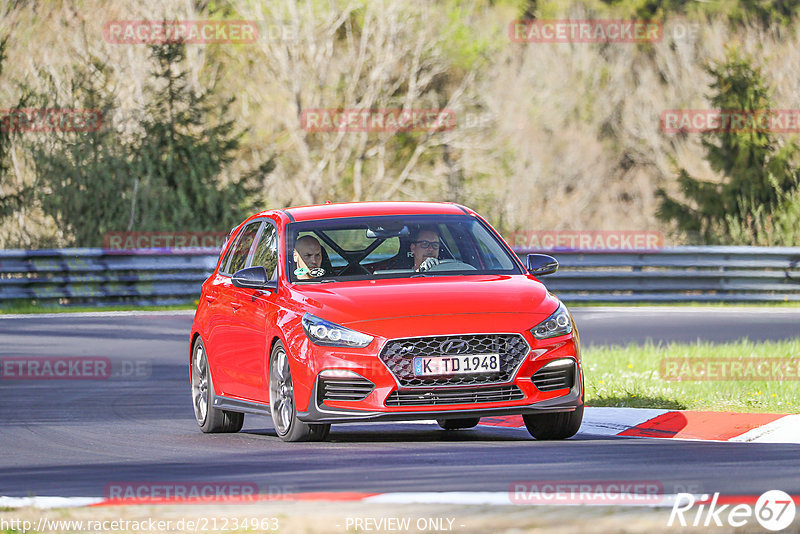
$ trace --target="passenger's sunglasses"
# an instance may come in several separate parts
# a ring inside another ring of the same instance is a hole
[[[440,242],[433,242],[425,240],[412,242],[417,245],[423,249],[428,249],[439,250],[440,246]]]

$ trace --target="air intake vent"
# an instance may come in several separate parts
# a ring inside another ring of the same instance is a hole
[[[429,406],[442,405],[484,403],[510,401],[523,399],[524,395],[516,385],[506,386],[471,388],[444,388],[433,390],[424,390],[420,389],[395,391],[390,394],[385,401],[385,406],[390,407]]]
[[[388,341],[379,356],[397,379],[400,387],[465,386],[473,386],[481,384],[496,384],[510,382],[514,377],[514,373],[528,353],[530,349],[524,338],[518,334],[474,334],[470,335],[444,336],[397,339]],[[484,374],[466,374],[447,377],[419,377],[414,375],[413,362],[416,356],[445,356],[453,353],[447,348],[452,346],[453,341],[464,347],[457,354],[478,354],[497,353],[500,359],[500,369],[498,373]]]
[[[366,398],[373,390],[375,386],[372,382],[364,378],[358,377],[338,378],[324,377],[320,377],[318,385],[318,402],[320,404],[326,401],[360,401]]]
[[[547,392],[567,388],[572,388],[574,385],[576,372],[575,361],[571,359],[564,359],[555,361],[547,364],[534,374],[531,379],[534,385],[542,392]]]

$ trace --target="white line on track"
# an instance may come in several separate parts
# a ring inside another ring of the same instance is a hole
[[[677,498],[677,494],[666,494],[641,496],[633,495],[606,493],[595,495],[596,501],[592,503],[592,493],[583,496],[566,493],[535,493],[529,497],[524,491],[515,497],[510,487],[509,491],[499,492],[406,492],[386,493],[364,498],[363,502],[391,504],[448,504],[471,505],[518,506],[626,506],[671,507]],[[709,495],[694,495],[696,500],[706,499]]]
[[[671,507],[677,498],[676,494],[651,495],[643,496],[610,493],[606,494],[577,496],[566,493],[537,493],[529,495],[524,492],[516,496],[510,490],[499,492],[392,492],[375,495],[355,500],[367,503],[398,504],[447,504],[470,505],[514,506],[624,506]],[[105,499],[93,497],[70,497],[41,496],[37,497],[0,497],[0,507],[12,509],[23,508],[34,508],[41,509],[81,507],[104,503]],[[695,495],[696,500],[706,499],[708,495]],[[131,505],[141,505],[134,501]],[[301,497],[296,502],[305,500]],[[286,500],[291,501],[291,495]]]
[[[99,503],[103,501],[103,498],[85,497],[62,497],[48,496],[26,497],[4,497],[0,496],[0,508],[17,508],[30,507],[42,509],[53,508],[81,507]]]
[[[731,442],[748,442],[771,443],[800,443],[800,414],[788,415],[762,426],[753,429],[743,434],[730,439]]]
[[[93,317],[98,318],[120,316],[168,316],[172,315],[187,316],[193,316],[196,310],[160,310],[158,311],[120,311],[76,312],[50,313],[14,314],[4,314],[0,313],[0,319],[26,319],[49,318]]]

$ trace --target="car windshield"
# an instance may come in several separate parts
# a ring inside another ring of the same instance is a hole
[[[346,280],[453,275],[498,274],[522,274],[518,262],[485,224],[473,217],[465,215],[428,215],[424,216],[382,216],[321,220],[293,223],[287,226],[287,272],[291,281],[316,283]]]

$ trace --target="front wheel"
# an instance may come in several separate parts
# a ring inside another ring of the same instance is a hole
[[[301,421],[297,418],[293,392],[293,387],[289,365],[289,359],[281,342],[277,342],[273,348],[270,360],[269,385],[269,392],[270,408],[275,429],[279,438],[287,442],[310,441],[322,441],[326,439],[330,430],[330,424],[308,424]]]
[[[191,387],[193,404],[196,421],[204,433],[229,433],[238,432],[243,427],[244,413],[227,411],[214,407],[214,400],[215,396],[214,389],[205,349],[202,339],[198,336],[193,346],[191,362]]]
[[[574,436],[578,431],[581,425],[584,409],[583,404],[570,412],[565,412],[523,415],[523,419],[526,427],[531,435],[538,440],[556,440],[565,439]]]

